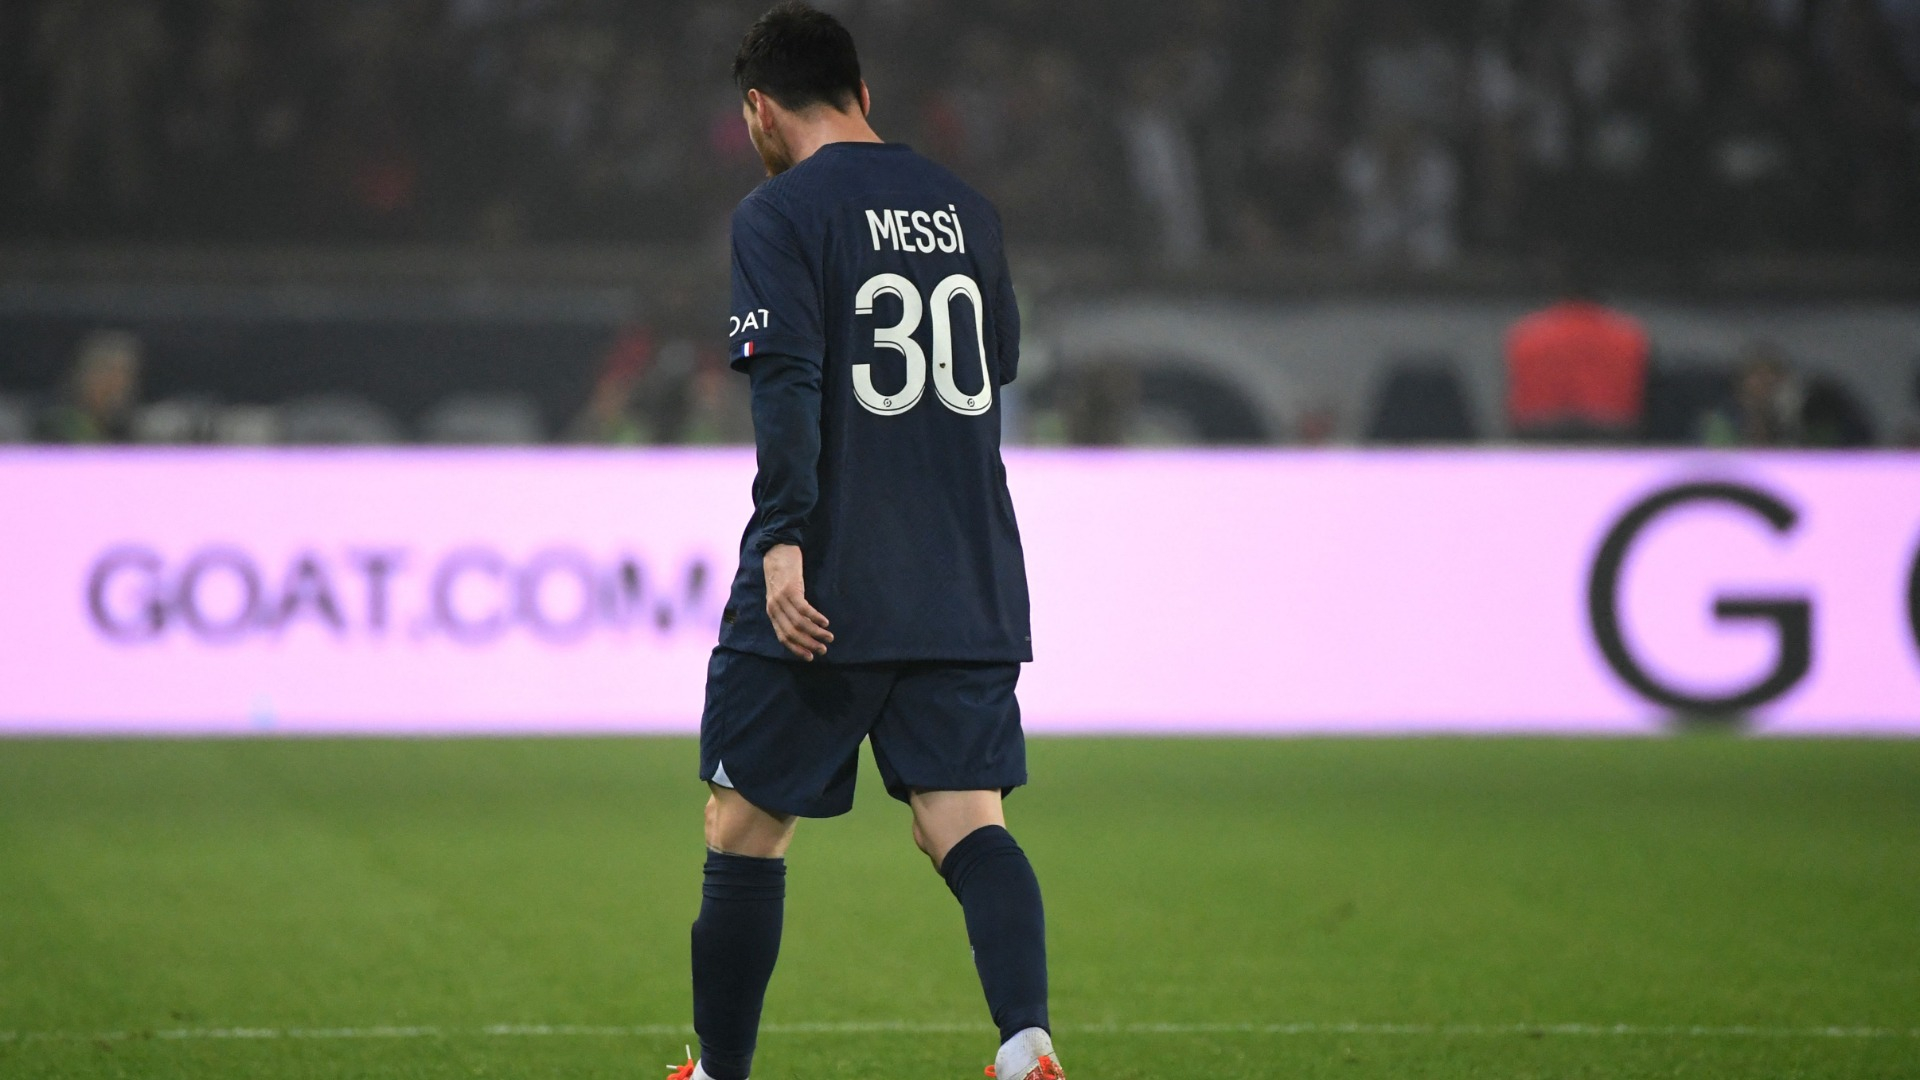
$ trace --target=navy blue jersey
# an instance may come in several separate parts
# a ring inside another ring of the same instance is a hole
[[[1022,551],[1000,453],[1001,387],[1014,380],[1018,359],[1018,318],[996,210],[951,173],[900,144],[835,143],[761,185],[740,204],[732,219],[733,305],[729,331],[733,364],[753,377],[755,426],[760,468],[754,486],[755,513],[747,528],[719,643],[729,648],[787,659],[766,615],[761,554],[776,543],[797,543],[803,551],[807,597],[830,621],[835,638],[823,660],[844,663],[916,660],[1021,661],[1031,659],[1028,596]]]

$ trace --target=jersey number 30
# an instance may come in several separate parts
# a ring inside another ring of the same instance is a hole
[[[935,390],[945,406],[962,415],[984,415],[991,407],[993,390],[984,341],[984,304],[979,285],[969,276],[957,273],[942,280],[932,290],[925,303],[932,308],[932,342]],[[914,282],[898,274],[883,273],[866,280],[855,296],[856,314],[872,315],[876,298],[887,294],[899,298],[902,316],[895,326],[875,329],[875,347],[895,350],[905,359],[905,386],[889,395],[874,388],[870,363],[854,364],[851,371],[854,390],[860,405],[878,415],[898,415],[914,407],[923,395],[927,376],[927,356],[913,336],[923,317],[923,301]],[[951,303],[962,296],[972,304],[982,384],[977,392],[961,391],[955,379]]]

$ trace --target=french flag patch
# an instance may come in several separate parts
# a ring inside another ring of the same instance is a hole
[[[742,357],[750,357],[754,355],[755,347],[753,340],[749,340],[744,343]]]

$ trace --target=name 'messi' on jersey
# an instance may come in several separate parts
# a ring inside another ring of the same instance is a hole
[[[874,251],[889,250],[900,252],[943,253],[966,252],[965,236],[956,207],[950,203],[945,210],[867,209],[865,214]]]

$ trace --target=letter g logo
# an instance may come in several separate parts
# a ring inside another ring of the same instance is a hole
[[[1717,697],[1694,694],[1660,683],[1644,668],[1627,647],[1620,627],[1618,609],[1619,578],[1625,558],[1641,533],[1660,515],[1689,503],[1723,503],[1750,511],[1782,536],[1792,531],[1799,517],[1793,509],[1764,491],[1736,484],[1711,482],[1681,485],[1659,491],[1631,507],[1606,535],[1593,563],[1588,585],[1588,605],[1592,629],[1598,646],[1612,670],[1640,695],[1655,703],[1686,712],[1723,715],[1758,707],[1785,694],[1803,679],[1811,667],[1811,603],[1804,597],[1719,597],[1714,604],[1714,617],[1723,622],[1761,620],[1775,625],[1779,649],[1771,671],[1747,689]]]

